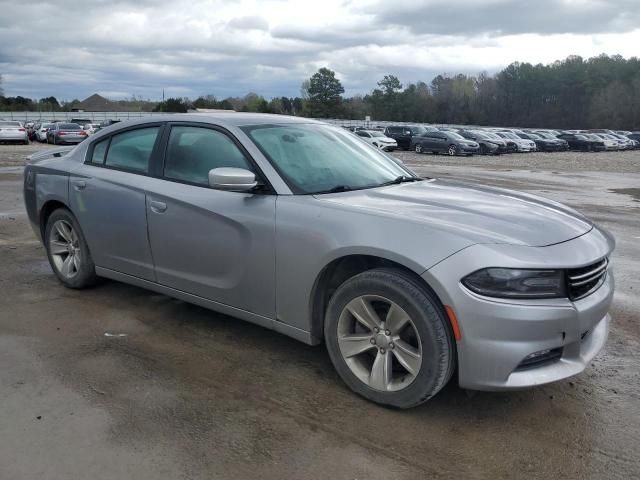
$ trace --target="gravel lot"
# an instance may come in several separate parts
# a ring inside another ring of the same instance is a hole
[[[0,146],[0,366],[0,479],[208,479],[212,478],[313,479],[524,478],[627,479],[640,477],[640,253],[640,152],[528,154],[494,157],[452,158],[398,151],[395,155],[422,175],[447,177],[537,193],[564,202],[584,212],[613,233],[619,242],[614,257],[617,287],[612,313],[614,320],[607,348],[587,371],[569,381],[514,393],[469,393],[451,384],[426,405],[406,412],[379,408],[351,394],[336,376],[323,347],[309,347],[281,335],[160,295],[111,281],[82,292],[63,289],[51,273],[43,250],[28,226],[22,203],[21,185],[24,156],[47,145]]]

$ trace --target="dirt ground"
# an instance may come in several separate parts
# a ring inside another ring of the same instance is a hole
[[[404,412],[381,408],[352,395],[335,374],[324,347],[310,347],[273,332],[141,289],[108,281],[86,292],[63,289],[51,272],[43,249],[28,226],[21,191],[23,157],[45,145],[0,147],[0,444],[0,480],[55,479],[326,479],[518,478],[631,479],[640,475],[640,152],[531,154],[494,157],[451,158],[400,152],[395,155],[423,175],[448,177],[537,193],[566,203],[584,212],[615,235],[618,245],[613,260],[617,284],[611,333],[605,350],[584,373],[565,382],[514,393],[468,393],[451,382],[435,399],[418,408]]]

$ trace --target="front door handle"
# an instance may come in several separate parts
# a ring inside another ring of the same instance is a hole
[[[86,182],[82,180],[80,180],[74,182],[74,188],[76,191],[80,191],[85,189],[86,185]]]
[[[151,201],[150,203],[150,207],[153,212],[158,213],[163,213],[167,210],[167,206],[166,203],[162,202],[155,201]]]

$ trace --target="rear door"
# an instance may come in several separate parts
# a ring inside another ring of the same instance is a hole
[[[147,214],[151,247],[158,282],[169,287],[269,318],[275,318],[275,214],[276,196],[269,193],[246,193],[216,190],[208,187],[208,173],[212,168],[231,167],[250,169],[261,179],[260,173],[242,146],[226,131],[209,125],[186,123],[173,123],[168,128],[163,156],[158,169],[158,177],[147,188]]]
[[[122,131],[91,145],[85,162],[71,173],[69,194],[72,210],[78,219],[89,246],[95,264],[100,267],[148,280],[156,280],[147,233],[145,190],[153,180],[150,176],[151,158],[157,153],[162,125],[145,124]]]

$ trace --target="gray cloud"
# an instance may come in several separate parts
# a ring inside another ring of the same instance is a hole
[[[407,27],[415,34],[443,34],[469,36],[485,33],[500,35],[533,33],[552,34],[576,33],[583,34],[630,31],[640,26],[640,11],[637,0],[534,0],[400,0],[362,8],[362,13],[373,15],[378,26],[395,25]]]

